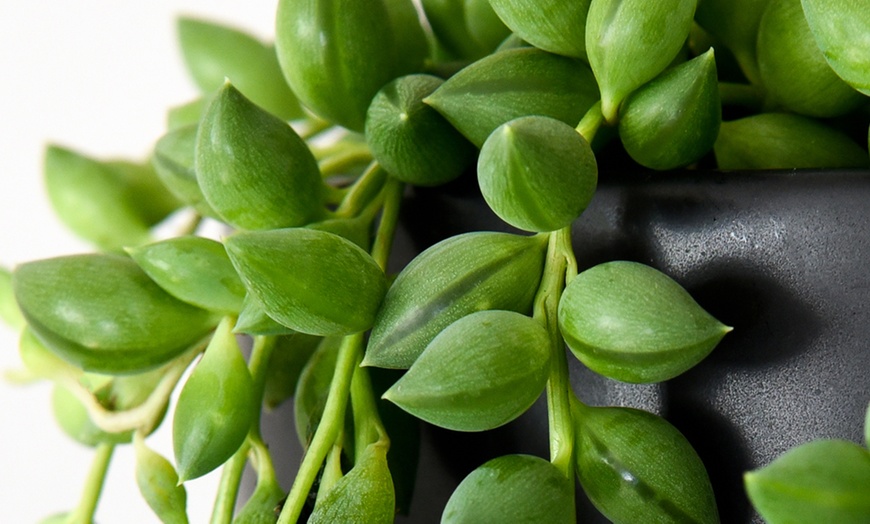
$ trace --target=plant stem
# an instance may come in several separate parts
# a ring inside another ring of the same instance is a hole
[[[290,524],[296,522],[301,512],[309,492],[315,480],[321,465],[336,439],[344,419],[350,385],[355,370],[361,360],[364,342],[364,332],[344,337],[338,352],[336,365],[321,420],[307,449],[279,518],[278,524]]]
[[[253,345],[248,365],[252,377],[254,398],[257,399],[258,406],[262,404],[269,367],[270,362],[276,343],[276,338],[273,336],[255,336],[253,339]],[[260,441],[262,440],[260,424],[262,409],[257,409],[255,415],[250,432],[253,437]]]
[[[337,153],[329,156],[323,159],[319,162],[321,173],[324,178],[345,172],[350,168],[365,163],[370,163],[372,160],[372,155],[368,147],[363,144],[354,144],[349,146]]]
[[[534,318],[542,322],[550,335],[551,346],[550,370],[547,382],[547,393],[551,462],[561,470],[573,482],[573,456],[574,434],[570,403],[571,389],[568,372],[566,354],[559,328],[557,314],[560,297],[565,285],[566,271],[570,264],[565,251],[566,245],[570,248],[570,226],[550,234],[546,263],[542,280],[534,304]]]
[[[598,130],[603,123],[604,119],[601,109],[601,102],[599,101],[590,107],[575,129],[587,142],[591,143]]]
[[[387,176],[386,172],[380,167],[380,164],[374,161],[351,187],[345,198],[336,211],[337,215],[343,217],[352,217],[357,215],[381,190],[386,180]]]
[[[398,221],[404,184],[391,177],[386,181],[383,210],[378,227],[371,253],[373,258],[378,264],[386,272],[388,260]]]
[[[236,503],[238,489],[247,459],[247,455],[251,445],[246,441],[227,462],[223,465],[216,497],[211,517],[210,524],[231,524]]]
[[[368,369],[364,367],[357,367],[351,385],[351,398],[355,436],[354,434],[355,457],[360,457],[368,445],[380,441],[388,444],[389,440],[378,411]]]
[[[731,105],[741,106],[751,109],[761,109],[764,104],[764,93],[756,86],[748,84],[742,84],[727,82],[719,82],[719,94],[722,106]]]
[[[94,521],[94,517],[100,495],[104,486],[106,474],[108,469],[115,446],[114,444],[102,443],[97,446],[95,455],[90,470],[86,479],[84,489],[79,503],[66,522],[73,524],[90,524]]]

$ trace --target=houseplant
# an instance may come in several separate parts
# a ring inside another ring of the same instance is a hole
[[[705,521],[717,518],[706,476],[683,437],[661,418],[635,411],[590,408],[569,393],[563,352],[534,352],[529,348],[561,347],[560,328],[573,352],[593,370],[626,382],[656,382],[674,377],[704,357],[728,329],[704,312],[673,281],[654,269],[625,262],[599,265],[576,278],[568,226],[590,201],[599,164],[625,155],[590,151],[606,144],[606,131],[617,131],[626,149],[638,163],[665,170],[698,161],[716,141],[719,167],[784,167],[774,153],[785,151],[795,166],[867,165],[863,142],[866,116],[844,117],[844,125],[862,124],[861,146],[807,118],[777,115],[730,121],[717,136],[720,106],[713,55],[694,37],[688,51],[699,56],[659,75],[684,44],[696,7],[689,2],[658,8],[631,6],[608,18],[606,1],[592,3],[588,26],[606,34],[630,32],[638,18],[651,25],[639,34],[661,36],[651,54],[628,39],[580,38],[587,51],[538,39],[549,26],[513,27],[524,38],[569,56],[588,56],[590,70],[582,62],[530,48],[512,39],[498,55],[488,53],[507,33],[485,4],[470,2],[451,14],[439,9],[460,4],[428,2],[430,22],[454,58],[482,58],[454,75],[459,66],[442,58],[431,69],[449,79],[407,75],[381,89],[393,77],[418,71],[427,50],[423,33],[405,29],[414,16],[405,4],[337,17],[337,55],[322,56],[309,39],[307,4],[286,2],[278,9],[278,59],[293,90],[318,115],[365,133],[365,145],[356,134],[305,144],[291,129],[240,93],[246,73],[258,78],[251,86],[268,86],[277,68],[255,67],[264,49],[232,33],[246,69],[206,89],[219,88],[195,130],[202,108],[196,104],[172,112],[171,132],[157,144],[154,167],[175,198],[244,231],[227,237],[227,256],[218,243],[189,237],[148,244],[148,225],[179,204],[171,199],[127,202],[129,182],[155,181],[128,166],[96,162],[60,148],[49,149],[46,172],[58,212],[75,230],[110,252],[129,245],[129,255],[95,255],[23,264],[15,273],[16,299],[31,324],[23,345],[32,372],[63,380],[86,400],[78,373],[48,354],[44,345],[85,369],[119,378],[90,378],[89,387],[117,402],[141,402],[128,385],[167,388],[207,342],[186,347],[217,326],[205,355],[182,391],[175,417],[177,467],[189,479],[230,459],[229,473],[242,465],[248,445],[261,475],[253,500],[264,497],[267,514],[283,494],[269,476],[268,454],[259,441],[249,410],[233,402],[204,408],[214,395],[209,376],[220,375],[238,403],[251,398],[252,383],[234,345],[231,329],[258,336],[250,363],[255,376],[267,369],[259,361],[281,340],[310,353],[310,337],[287,334],[287,329],[320,335],[346,335],[374,327],[363,364],[412,369],[384,395],[406,410],[436,424],[460,430],[487,430],[519,415],[548,383],[553,462],[513,455],[487,467],[522,472],[514,481],[523,486],[545,477],[560,487],[540,495],[555,498],[551,507],[534,507],[540,519],[558,518],[541,511],[571,508],[575,456],[582,485],[609,518],[635,520],[638,511],[664,518],[676,507]],[[365,372],[354,370],[364,341],[353,334],[337,350],[345,384],[337,380],[313,440],[298,485],[282,509],[282,521],[293,521],[324,458],[319,518],[331,519],[366,488],[373,494],[354,511],[393,513],[384,467],[387,439],[375,411]],[[379,168],[360,169],[372,155],[392,174],[425,187],[460,175],[476,153],[466,140],[481,148],[477,167],[484,199],[507,223],[527,231],[561,231],[547,235],[490,234],[456,237],[421,256],[388,289],[382,272],[401,193]],[[662,492],[667,504],[643,504],[643,489],[617,498],[596,468],[612,455],[634,463],[628,472]],[[495,512],[507,491],[489,493],[484,468],[452,498],[445,515],[468,518],[481,491]],[[185,21],[194,73],[203,75],[202,59],[225,58],[212,25]],[[132,425],[113,428],[138,431],[136,442],[146,464],[158,461],[165,476],[174,474],[143,447],[142,440],[161,418],[163,391]],[[317,369],[311,366],[295,397],[304,422],[318,416]],[[757,74],[783,74],[774,66],[751,67],[754,54],[736,42],[731,46],[745,76],[758,88]],[[289,90],[256,93],[260,102],[285,118],[302,116],[298,107],[286,107]],[[88,221],[79,203],[69,204],[84,183],[115,198],[91,201],[99,220]],[[104,323],[84,325],[58,307],[58,289],[69,285],[75,308]],[[725,102],[760,103],[759,93],[745,85],[725,87]],[[661,126],[660,101],[676,95],[689,116],[669,114],[673,128]],[[828,112],[849,112],[867,102],[846,86],[843,96],[827,95],[823,101],[846,99]],[[362,254],[370,239],[359,229],[384,206],[371,257]],[[474,340],[482,355],[459,366],[456,340]],[[651,358],[638,349],[638,336],[650,329],[662,353]],[[786,37],[792,25],[778,26],[779,10],[760,18],[770,34]],[[528,165],[554,175],[559,192],[529,179]],[[493,4],[508,24],[523,24],[523,12],[510,14],[520,3]],[[402,44],[364,39],[382,23],[401,18],[404,23],[379,28]],[[148,499],[167,520],[180,514],[166,496]],[[341,407],[347,388],[351,390],[354,424],[343,429]],[[323,197],[341,220],[325,212],[318,198],[320,173],[333,176]],[[464,400],[429,401],[448,382]],[[458,380],[449,380],[504,348],[512,349]],[[125,286],[126,295],[110,295],[100,279],[115,273],[111,286]],[[724,27],[705,26],[724,41],[734,36],[726,16]],[[676,16],[685,32],[662,30],[666,15]],[[424,123],[422,135],[399,125],[410,117]],[[630,449],[621,443],[651,432],[656,437]],[[764,100],[791,108],[793,92]],[[304,133],[316,136],[324,122],[310,117]],[[860,89],[862,85],[846,59],[844,78]],[[653,454],[673,456],[673,465],[651,466]],[[764,150],[763,140],[779,131],[777,149]],[[219,503],[233,499],[231,481],[220,490]],[[473,100],[479,92],[509,95],[484,102]],[[292,180],[274,176],[287,164],[294,166]],[[161,378],[139,373],[165,363]],[[697,12],[701,21],[718,8],[714,2]],[[526,344],[498,338],[513,329]],[[572,283],[559,302],[566,266]],[[101,422],[108,427],[122,417],[103,413]],[[511,309],[527,312],[532,304],[539,324]],[[615,335],[605,326],[612,321],[626,325]],[[328,343],[315,353],[321,361],[331,354]],[[633,294],[652,309],[621,300]],[[202,446],[203,431],[221,445]],[[140,309],[127,317],[116,312],[131,305]],[[450,153],[432,158],[423,154],[440,148]],[[392,432],[393,450],[405,433]],[[193,185],[189,173],[193,157],[197,168]],[[689,471],[668,476],[679,463]],[[397,60],[388,58],[395,48],[405,52]],[[155,487],[143,480],[146,499]],[[119,334],[113,328],[137,318]],[[135,330],[151,321],[147,336]],[[792,85],[767,79],[763,86]],[[316,222],[318,227],[283,229]],[[215,312],[230,313],[219,324]],[[534,297],[543,270],[542,292]]]

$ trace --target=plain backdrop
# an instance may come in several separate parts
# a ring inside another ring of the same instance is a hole
[[[109,0],[3,0],[0,4],[0,246],[0,265],[10,268],[24,261],[91,250],[86,244],[74,238],[51,214],[40,171],[45,143],[56,143],[99,158],[143,159],[165,128],[165,109],[196,97],[197,91],[185,72],[175,38],[175,17],[184,13],[231,24],[267,39],[272,39],[276,0],[151,0],[144,2]],[[44,382],[20,387],[0,379],[0,523],[29,524],[76,506],[93,451],[66,438],[55,424],[50,409],[50,386]],[[101,524],[159,522],[139,496],[134,477],[132,448],[126,445],[116,451],[96,519]],[[216,473],[188,483],[189,513],[193,524],[207,522],[217,482]],[[17,333],[0,324],[0,371],[18,368]],[[169,418],[148,443],[166,456],[172,456]]]

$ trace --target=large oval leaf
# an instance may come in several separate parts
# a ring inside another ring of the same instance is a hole
[[[867,57],[870,56],[870,19],[867,15],[868,5],[864,2],[853,0],[801,0],[806,19],[818,45],[824,54],[825,58],[837,74],[853,87],[866,95],[870,96],[870,70]]]

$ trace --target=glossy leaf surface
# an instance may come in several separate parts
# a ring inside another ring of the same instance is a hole
[[[516,35],[538,48],[554,53],[577,58],[586,59],[585,31],[587,14],[591,0],[580,0],[568,2],[561,0],[490,0],[491,5],[497,14]]]
[[[459,176],[473,161],[476,150],[447,120],[431,107],[423,103],[423,99],[444,83],[442,79],[429,75],[408,75],[397,79],[384,86],[373,99],[367,113],[365,129],[366,137],[373,155],[385,170],[398,179],[415,185],[432,186],[447,182]]]
[[[529,455],[507,455],[490,460],[477,468],[464,478],[448,500],[441,518],[441,524],[479,524],[515,522],[558,524],[572,524],[576,521],[573,483],[552,464],[544,459]]]
[[[216,322],[210,313],[175,299],[159,287],[130,258],[113,255],[90,254],[67,256],[31,262],[19,266],[13,275],[13,284],[19,305],[33,331],[43,343],[65,359],[86,370],[108,373],[130,373],[145,370],[171,360],[204,335]]]
[[[666,170],[684,166],[697,160],[712,148],[718,134],[721,118],[721,109],[713,50],[709,49],[706,53],[665,72],[633,93],[624,104],[619,125],[619,135],[626,150],[633,159],[644,166],[659,170]]]
[[[227,79],[256,104],[285,120],[305,117],[304,113],[286,82],[280,69],[274,47],[261,42],[253,36],[238,30],[211,22],[187,17],[180,17],[177,25],[180,46],[185,63],[192,77],[204,94],[209,94],[219,89]]]
[[[254,397],[252,379],[228,319],[224,319],[218,327],[203,356],[184,385],[179,396],[173,419],[173,445],[179,478],[184,481],[200,477],[220,466],[234,454],[243,443],[255,417],[255,410],[259,409]]]
[[[601,90],[602,112],[607,121],[616,122],[620,104],[633,91],[656,76],[667,67],[676,56],[688,36],[693,19],[697,0],[667,0],[651,3],[644,0],[591,0],[586,26],[586,47],[590,65]]]
[[[130,245],[135,245],[148,241],[150,236],[148,223],[139,213],[129,186],[119,172],[103,163],[70,150],[56,146],[49,146],[45,151],[44,170],[46,189],[53,208],[63,223],[79,236],[106,250],[111,250]]]
[[[436,335],[453,322],[475,311],[501,309],[524,313],[530,311],[543,268],[546,241],[545,237],[527,237],[503,233],[478,232],[459,235],[443,241],[424,251],[403,269],[390,288],[379,311],[370,337],[363,364],[380,367],[408,369]]]
[[[576,454],[577,474],[583,490],[599,511],[615,524],[630,524],[640,522],[717,524],[719,520],[713,490],[703,464],[691,445],[679,431],[662,418],[647,412],[631,408],[580,406],[576,412]]]
[[[302,102],[320,117],[355,131],[363,131],[366,111],[371,100],[381,87],[394,78],[420,70],[428,50],[426,39],[411,0],[372,0],[364,3],[333,0],[283,0],[278,3],[276,45],[279,61],[287,82]]]
[[[801,6],[801,0],[770,0],[760,22],[757,47],[760,76],[772,104],[777,104],[786,110],[809,116],[822,117],[831,117],[847,113],[868,100],[839,77],[829,65],[814,39]],[[870,89],[870,73],[867,74],[867,84]],[[865,28],[870,32],[870,22]]]
[[[253,293],[270,317],[297,331],[318,335],[344,335],[363,331],[371,327],[387,288],[386,276],[370,255],[348,240],[328,232],[303,228],[292,228],[267,231],[239,233],[228,238],[225,245],[232,261],[249,291]]]
[[[845,524],[867,523],[870,516],[870,452],[854,443],[840,440],[819,440],[802,445],[787,452],[763,468],[744,474],[745,484],[748,495],[753,505],[769,524],[805,524],[825,522],[835,522]]]
[[[184,236],[161,241],[127,250],[131,256],[153,280],[165,290],[179,299],[202,308],[220,312],[237,314],[241,309],[245,293],[245,289],[226,253],[222,244],[207,238],[192,236]]]
[[[870,97],[870,70],[867,57],[870,56],[870,19],[867,15],[868,4],[859,0],[801,0],[806,18],[818,46],[824,54],[825,58],[837,74],[854,88]]]
[[[495,130],[484,143],[478,161],[478,182],[484,198],[491,209],[502,219],[513,226],[527,231],[542,232],[557,230],[569,225],[586,209],[595,191],[598,175],[596,159],[587,141],[572,127],[556,119],[537,116],[528,116],[509,121]]]
[[[199,127],[195,151],[195,169],[198,182],[210,206],[230,224],[245,229],[263,229],[300,226],[319,218],[323,213],[323,189],[318,166],[312,154],[305,143],[288,124],[255,105],[231,85],[226,83],[209,106]]]
[[[178,482],[178,475],[170,462],[159,454],[147,447],[143,439],[137,435],[134,439],[134,444],[136,459],[136,482],[143,497],[159,519],[165,524],[188,524],[186,511],[187,495],[185,487]]]
[[[448,326],[435,337],[409,369],[383,396],[411,414],[437,426],[460,431],[484,431],[503,425],[526,411],[543,391],[549,367],[550,343],[548,333],[539,322],[519,313],[499,310],[477,311],[463,317]]]
[[[369,445],[355,463],[353,468],[335,484],[317,504],[308,521],[309,524],[333,524],[339,522],[350,524],[387,524],[395,521],[395,498],[392,481],[387,464],[386,455],[388,446],[378,442]]]
[[[870,164],[867,152],[841,131],[832,128],[821,122],[797,115],[784,113],[764,113],[722,123],[714,150],[719,169],[764,169],[866,167]]]
[[[598,89],[590,69],[582,62],[531,48],[504,50],[472,63],[449,79],[424,101],[436,109],[476,146],[481,147],[490,133],[503,123],[522,116],[535,115],[549,116],[572,126],[576,125],[585,113],[598,99]]]
[[[707,355],[730,329],[703,310],[681,286],[664,274],[648,266],[634,262],[616,261],[601,264],[582,272],[566,287],[559,305],[559,326],[568,345],[576,357],[592,370],[605,376],[626,382],[643,383],[663,381],[678,375],[695,365]]]

